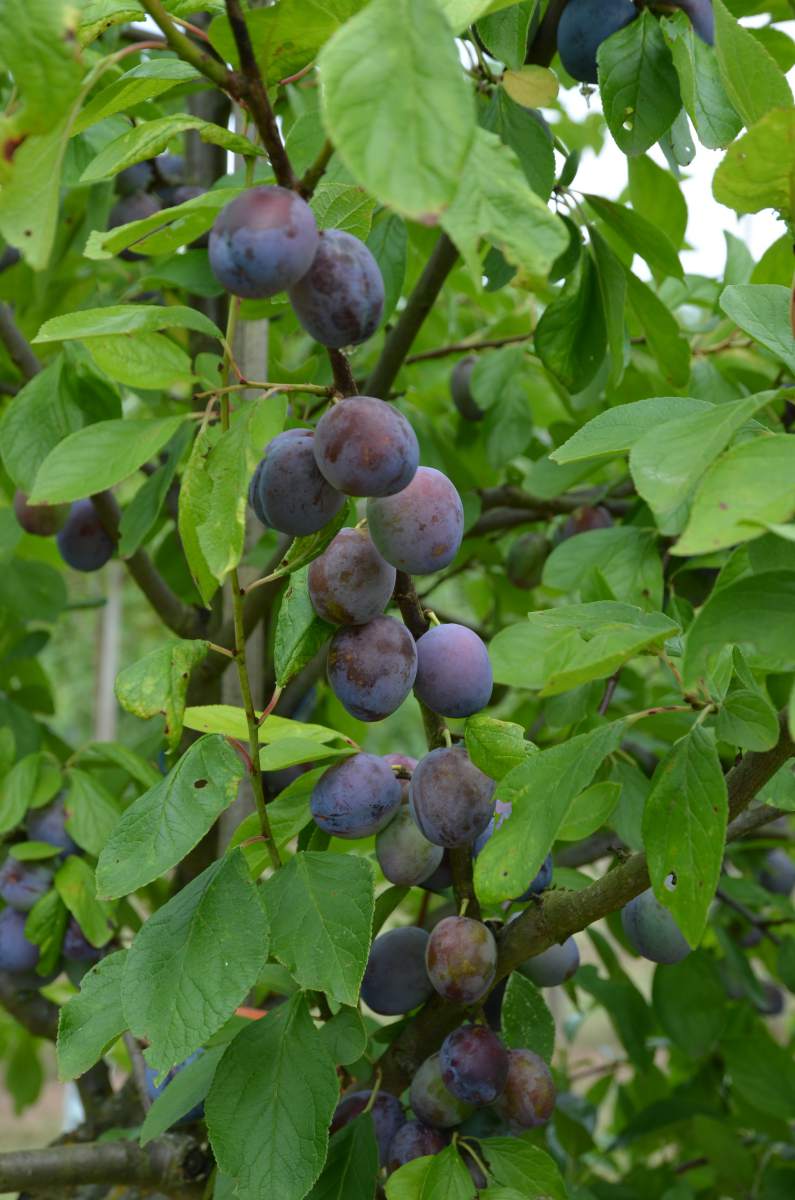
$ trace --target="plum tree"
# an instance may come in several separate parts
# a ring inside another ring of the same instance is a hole
[[[420,884],[435,872],[442,860],[443,848],[428,841],[419,829],[408,807],[403,804],[393,818],[377,835],[375,847],[377,860],[386,879],[395,885],[408,887]]]
[[[550,1119],[554,1108],[556,1095],[551,1073],[545,1061],[536,1053],[527,1049],[513,1049],[508,1051],[509,1064],[505,1088],[495,1102],[495,1109],[516,1133],[544,1124]]]
[[[88,573],[101,569],[112,558],[115,548],[115,543],[103,526],[91,500],[83,499],[73,503],[63,527],[58,531],[56,538],[58,549],[64,562],[75,570]]]
[[[442,1045],[440,1052],[440,1063],[443,1081],[450,1092],[461,1101],[478,1106],[490,1104],[501,1094],[507,1081],[509,1061],[507,1051],[493,1031],[485,1025],[463,1025],[449,1034]]]
[[[598,80],[597,51],[602,42],[637,18],[639,12],[632,0],[569,0],[562,13],[558,27],[557,46],[562,63],[569,74],[578,81],[595,84]]]
[[[487,826],[493,810],[494,781],[474,766],[464,748],[456,746],[437,748],[421,759],[412,777],[409,793],[411,811],[419,828],[429,841],[444,847],[455,847],[472,843]]]
[[[21,912],[27,912],[51,887],[53,876],[52,871],[45,866],[37,863],[20,862],[10,854],[0,869],[0,896],[7,904]]]
[[[388,1171],[392,1173],[407,1163],[417,1158],[437,1154],[449,1144],[450,1136],[443,1131],[424,1124],[416,1119],[406,1122],[396,1133],[389,1147],[387,1166]]]
[[[406,627],[394,618],[380,615],[365,625],[344,626],[333,637],[328,649],[327,670],[329,683],[334,693],[348,712],[360,720],[370,722],[384,719],[397,709],[409,695],[415,679],[417,667],[417,655],[415,643]]]
[[[271,440],[250,484],[250,499],[255,512],[263,523],[278,531],[294,537],[303,537],[316,532],[331,520],[345,503],[344,497],[326,481],[317,468],[313,451],[313,431],[305,429],[291,429]]]
[[[14,493],[13,507],[16,518],[21,528],[31,535],[41,537],[49,537],[55,535],[63,526],[69,514],[69,505],[28,505],[26,496],[20,489]]]
[[[472,1106],[465,1103],[455,1097],[444,1084],[440,1061],[440,1054],[436,1053],[428,1057],[415,1073],[410,1086],[409,1102],[414,1115],[425,1125],[440,1129],[448,1129],[460,1124],[472,1111]]]
[[[579,949],[574,938],[569,936],[564,943],[551,946],[539,954],[525,960],[519,968],[523,974],[539,987],[546,988],[557,986],[565,982],[575,974],[580,964]]]
[[[379,1159],[382,1166],[386,1166],[392,1141],[399,1130],[407,1121],[399,1100],[389,1092],[381,1090],[377,1094],[370,1110],[379,1154]],[[372,1094],[371,1090],[360,1090],[348,1094],[341,1099],[333,1115],[330,1130],[332,1135],[364,1112],[370,1102]]]
[[[450,375],[450,391],[455,406],[462,418],[469,421],[481,421],[485,415],[485,411],[476,403],[471,390],[471,375],[477,360],[476,355],[470,355],[458,360]]]
[[[408,1013],[426,1001],[433,991],[426,969],[425,956],[429,936],[426,931],[416,926],[405,926],[382,933],[373,941],[361,987],[362,999],[373,1011],[382,1015],[396,1015]]]
[[[394,590],[396,574],[395,568],[385,561],[373,544],[366,530],[358,528],[348,528],[340,531],[322,554],[313,560],[308,570],[308,590],[313,607],[318,616],[331,623],[342,625],[358,625],[365,624],[382,614]]]
[[[773,849],[766,854],[761,871],[759,873],[759,882],[769,891],[775,894],[789,895],[795,887],[795,863],[786,851],[779,849]]]
[[[464,916],[451,916],[440,921],[431,932],[426,949],[426,964],[429,978],[436,991],[447,1000],[467,1005],[478,1003],[487,994],[495,978],[497,955],[497,945],[492,933],[484,923]]]
[[[227,204],[215,220],[209,238],[209,257],[212,270],[221,285],[229,292],[242,298],[259,299],[270,297],[291,287],[309,270],[320,242],[312,209],[295,192],[278,186],[262,186],[249,189]]]
[[[359,838],[374,834],[388,822],[400,805],[401,793],[399,784],[389,766],[380,757],[360,752],[329,767],[316,783],[311,796],[311,812],[316,824],[327,833],[342,838]]]
[[[636,953],[654,962],[662,964],[675,964],[690,954],[690,947],[681,932],[671,912],[659,902],[650,888],[631,900],[621,911],[622,926],[628,942]]]
[[[487,648],[479,636],[462,624],[446,623],[431,628],[417,641],[417,673],[415,683],[415,692],[419,700],[434,712],[445,717],[458,718],[469,716],[485,708],[492,696],[493,676]]]
[[[414,430],[401,412],[392,405],[368,396],[352,396],[329,408],[317,424],[314,442],[315,458],[320,471],[330,484],[345,494],[366,497],[390,496],[405,490],[418,470],[419,448]]]
[[[25,936],[26,914],[12,907],[7,907],[0,912],[0,971],[6,971],[13,974],[20,974],[32,972],[39,960],[39,947]]]
[[[506,573],[512,585],[526,591],[538,586],[541,582],[544,564],[550,552],[550,545],[543,533],[531,532],[520,536],[511,544],[506,563]]]
[[[464,514],[460,496],[448,478],[434,468],[419,466],[410,484],[396,495],[368,499],[367,516],[370,535],[383,557],[397,568],[410,574],[428,574],[444,568],[455,558],[463,538]]]
[[[66,829],[67,815],[63,798],[58,797],[46,806],[28,811],[25,824],[28,836],[30,840],[43,842],[57,847],[66,854],[79,854],[79,848]]]
[[[150,217],[161,210],[162,206],[158,198],[148,193],[136,192],[130,195],[124,196],[112,207],[108,220],[108,230]],[[118,256],[127,261],[133,261],[140,260],[143,256],[126,247]]]
[[[318,247],[310,267],[289,290],[290,301],[300,324],[307,333],[322,345],[337,349],[366,341],[377,329],[384,309],[384,283],[378,264],[366,245],[354,236],[341,230],[328,229],[320,231]]]

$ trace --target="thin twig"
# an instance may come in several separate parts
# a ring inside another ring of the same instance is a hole
[[[334,151],[334,145],[327,139],[316,159],[307,169],[298,184],[298,192],[306,199],[310,198],[326,170]]]
[[[147,1083],[146,1065],[139,1042],[131,1032],[127,1031],[123,1035],[123,1040],[131,1061],[132,1074],[143,1111],[147,1112],[151,1106],[152,1100]]]
[[[749,908],[726,893],[720,886],[716,891],[716,897],[720,902],[740,915],[748,924],[757,929],[776,946],[781,946],[782,939],[772,932],[765,921],[759,918]]]
[[[497,348],[513,344],[525,342],[534,336],[533,331],[529,331],[525,333],[474,341],[462,341],[420,352],[405,358],[405,365],[411,365],[415,363],[437,359],[460,353]]]

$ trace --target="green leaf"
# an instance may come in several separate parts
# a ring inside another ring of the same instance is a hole
[[[680,250],[684,243],[688,220],[688,208],[680,187],[672,171],[660,167],[648,154],[628,159],[629,192],[633,210],[644,215],[647,221],[666,234],[667,239],[676,250]]]
[[[667,1036],[691,1059],[701,1058],[710,1052],[726,1023],[727,1015],[725,989],[712,957],[701,951],[696,951],[677,964],[655,969],[653,987],[653,1002],[655,1011]]]
[[[64,803],[69,817],[66,822],[67,831],[78,845],[92,855],[98,856],[119,820],[120,812],[113,795],[97,780],[87,772],[71,767],[67,774],[69,789]]]
[[[25,935],[28,940],[39,946],[40,952],[36,970],[39,975],[46,975],[56,970],[61,962],[62,942],[68,919],[68,911],[57,890],[53,888],[42,896],[34,905],[27,918],[25,925]]]
[[[81,45],[86,46],[107,30],[117,24],[140,19],[140,6],[127,0],[79,0],[79,37]]]
[[[241,851],[237,850],[207,868],[149,918],[138,933],[128,954],[122,985],[122,1000],[127,1021],[133,1033],[149,1040],[149,1061],[163,1070],[179,1063],[211,1037],[242,1003],[267,959],[269,942],[267,921]]]
[[[652,270],[666,276],[683,277],[683,270],[676,250],[665,233],[635,210],[593,194],[586,194],[585,199],[590,207],[618,236],[630,252],[639,254],[647,263]]]
[[[363,241],[367,239],[371,227],[373,214],[377,203],[360,187],[340,183],[322,182],[312,197],[311,206],[316,218],[318,228],[323,229],[333,228],[347,232]]]
[[[289,575],[310,563],[321,554],[343,526],[350,523],[355,509],[352,501],[349,501],[326,526],[314,534],[294,539],[280,565],[270,576],[274,579]]]
[[[113,897],[125,895],[148,883],[177,864],[201,839],[236,796],[243,769],[239,756],[220,735],[207,735],[193,744],[164,779],[140,797],[126,810],[100,856],[97,868],[97,886],[101,895]]]
[[[145,1117],[140,1133],[140,1145],[144,1146],[165,1132],[204,1100],[209,1090],[218,1064],[226,1049],[226,1043],[205,1050],[175,1074],[168,1084],[154,1100]]]
[[[367,1048],[368,1034],[362,1017],[357,1008],[344,1008],[321,1026],[321,1034],[328,1052],[335,1064],[343,1066],[353,1064],[361,1058]]]
[[[592,459],[611,458],[628,452],[647,430],[653,430],[663,423],[696,413],[708,411],[711,407],[707,401],[688,397],[668,396],[648,398],[609,408],[586,423],[549,456],[555,463],[564,464]]]
[[[15,559],[13,571],[0,575],[0,604],[21,620],[51,623],[57,619],[67,604],[67,594],[65,581],[58,571],[45,563]]]
[[[728,286],[722,293],[720,303],[723,310],[739,327],[772,353],[776,359],[785,364],[791,371],[795,371],[795,345],[789,313],[791,289],[783,286],[755,284],[741,285]]]
[[[523,1135],[518,1137],[493,1137],[482,1139],[480,1145],[492,1175],[498,1184],[519,1189],[521,1194],[531,1200],[567,1200],[567,1191],[555,1161],[546,1153],[528,1140],[531,1135]]]
[[[178,59],[159,56],[155,60],[142,62],[124,74],[118,79],[95,94],[83,108],[74,124],[72,134],[79,133],[107,117],[126,110],[147,100],[155,98],[183,83],[201,79],[195,68]]]
[[[101,948],[110,940],[114,931],[108,916],[111,909],[97,898],[95,872],[84,859],[69,855],[56,873],[54,879],[54,887],[66,907],[80,926],[86,938],[94,947]]]
[[[373,937],[377,936],[390,916],[405,898],[409,891],[406,887],[394,886],[387,889],[378,896],[375,905],[373,921]]]
[[[621,785],[614,782],[604,781],[590,786],[574,798],[558,831],[558,838],[567,841],[578,841],[587,837],[608,821],[616,807],[621,793]]]
[[[514,3],[498,12],[484,15],[477,23],[478,33],[493,56],[510,68],[518,68],[524,65],[527,52],[529,30],[534,8],[533,0],[525,0],[521,3]]]
[[[698,613],[688,632],[682,669],[685,687],[694,686],[707,669],[710,656],[727,644],[739,645],[753,666],[784,673],[795,669],[795,651],[791,636],[791,613],[795,604],[795,572],[783,571],[764,572],[739,579],[712,592]]]
[[[190,356],[169,337],[159,333],[137,333],[133,339],[127,335],[111,335],[104,337],[93,337],[87,340],[87,346],[95,363],[113,379],[130,387],[148,390],[169,388],[190,383],[193,379]]]
[[[477,858],[475,865],[475,883],[478,896],[486,904],[498,903],[521,893],[540,868],[555,839],[573,798],[588,786],[605,757],[618,747],[624,732],[623,722],[619,721],[571,738],[567,742],[538,752],[508,773],[498,784],[494,800],[512,804],[511,818],[495,831]]]
[[[721,0],[712,0],[715,16],[715,49],[723,83],[730,101],[746,125],[751,126],[771,109],[792,106],[792,93],[784,75],[771,56],[751,31],[740,25]]]
[[[661,28],[667,44],[670,48],[677,73],[684,107],[703,145],[710,149],[724,148],[732,142],[742,127],[742,122],[732,106],[722,82],[718,60],[713,47],[707,45],[695,32],[689,17],[682,13],[676,13],[661,22]]]
[[[59,112],[68,106],[79,90],[82,76],[81,63],[73,48],[77,14],[73,6],[63,0],[5,0],[0,13],[0,60],[5,71],[12,75],[22,100],[21,106],[17,101],[15,117],[20,133],[45,132],[50,128],[54,112]]]
[[[180,459],[194,433],[191,425],[185,421],[166,448],[166,460],[145,480],[123,512],[119,526],[120,536],[118,551],[121,558],[131,557],[142,544],[157,521],[174,479]]]
[[[241,740],[248,740],[248,727],[244,709],[226,705],[208,705],[186,708],[184,716],[184,724],[186,728],[205,733],[218,733]],[[296,721],[270,713],[267,718],[259,727],[259,742],[269,743],[283,739],[300,737],[313,740],[321,744],[333,741],[340,737],[339,732],[320,725]]]
[[[381,202],[412,218],[429,218],[449,205],[467,168],[467,160],[475,132],[474,103],[448,26],[437,6],[420,0],[373,0],[326,43],[317,60],[324,85],[322,98],[325,125],[338,153],[357,181]]]
[[[662,569],[655,532],[631,526],[620,526],[612,528],[595,530],[565,540],[555,547],[544,564],[543,586],[567,593],[578,593],[585,601],[604,594],[605,583],[616,600],[654,611],[661,607],[663,586]]]
[[[374,907],[372,866],[366,860],[347,854],[337,855],[315,852],[301,852],[263,884],[262,897],[272,928],[272,953],[290,972],[301,987],[324,991],[332,1002],[356,1005],[369,950]]]
[[[780,729],[776,710],[764,695],[747,688],[739,688],[729,693],[718,714],[716,729],[718,738],[746,750],[763,751],[771,749],[779,741]]]
[[[594,997],[604,1009],[619,1039],[624,1046],[631,1061],[642,1070],[648,1070],[652,1065],[654,1056],[648,1042],[655,1030],[652,1012],[638,988],[619,968],[615,968],[614,976],[608,979],[600,976],[593,964],[585,964],[579,968],[577,975],[577,986]]]
[[[203,661],[209,651],[209,643],[201,639],[173,641],[150,652],[137,662],[122,670],[116,678],[115,691],[120,705],[129,712],[143,719],[158,715],[164,716],[167,744],[172,751],[176,748],[181,738],[186,695],[191,671]]]
[[[618,146],[627,156],[644,153],[670,128],[680,109],[681,100],[677,75],[659,23],[651,12],[644,10],[639,17],[601,43],[597,53],[600,89],[605,119]]]
[[[500,780],[512,769],[520,764],[531,754],[535,752],[536,747],[525,739],[524,730],[521,725],[496,719],[481,713],[467,719],[465,730],[465,742],[468,755],[474,764],[493,779]]]
[[[733,1090],[739,1099],[756,1109],[786,1121],[790,1119],[795,1103],[795,1064],[789,1051],[778,1044],[761,1024],[757,1023],[750,1032],[722,1040],[721,1049]]]
[[[339,748],[321,745],[315,740],[301,737],[288,737],[278,739],[260,751],[260,763],[264,771],[274,771],[304,763],[344,757],[356,752],[352,747]]]
[[[501,86],[495,90],[489,105],[481,116],[481,122],[484,127],[497,135],[504,144],[513,150],[529,185],[541,200],[547,201],[551,193],[555,177],[555,163],[552,139],[548,128],[539,118],[538,113],[514,101]]]
[[[720,874],[728,815],[728,800],[725,780],[715,745],[714,732],[695,726],[686,736],[678,740],[657,767],[643,813],[643,836],[651,881],[657,900],[670,910],[683,934],[692,946],[697,945],[703,933]],[[677,886],[671,891],[666,886],[666,880],[673,872]]]
[[[126,773],[131,779],[147,788],[160,781],[162,776],[159,770],[135,752],[117,742],[94,742],[86,745],[79,751],[74,760],[77,765],[98,766],[114,766]]]
[[[330,1140],[328,1157],[322,1174],[308,1195],[307,1200],[372,1200],[379,1172],[378,1146],[376,1141],[372,1115],[363,1114],[339,1130]]]
[[[387,1200],[471,1200],[473,1193],[472,1179],[457,1148],[449,1145],[436,1155],[420,1157],[404,1165],[390,1176],[386,1188]]]
[[[667,381],[676,386],[682,387],[687,384],[690,374],[690,345],[681,333],[677,320],[666,305],[651,288],[630,271],[626,270],[627,293],[629,304],[643,330],[649,348]]]
[[[398,216],[383,209],[376,216],[366,243],[377,262],[384,282],[385,294],[383,320],[387,320],[392,315],[399,299],[405,278],[408,241],[406,223]]]
[[[243,188],[219,186],[179,204],[157,212],[150,216],[107,230],[95,230],[90,234],[84,253],[85,258],[101,260],[106,259],[131,246],[135,246],[135,254],[156,255],[170,253],[191,242],[209,229],[220,209],[241,193]]]
[[[57,1042],[58,1078],[62,1081],[75,1079],[91,1067],[127,1028],[121,1004],[121,983],[127,951],[120,950],[102,959],[83,976],[78,994],[74,996],[60,1009]]]
[[[166,150],[172,139],[189,131],[195,131],[202,141],[221,147],[229,152],[247,157],[264,154],[263,150],[255,146],[253,142],[222,127],[187,114],[176,114],[147,121],[129,130],[105,146],[84,171],[80,183],[87,184],[114,176],[127,167],[156,156]]]
[[[304,996],[299,993],[241,1032],[229,1046],[218,1067],[205,1105],[212,1148],[221,1170],[237,1179],[239,1192],[252,1200],[269,1200],[276,1194],[280,1200],[301,1200],[319,1176],[326,1158],[329,1124],[340,1092],[336,1071],[309,1014]]]
[[[598,286],[604,315],[607,345],[611,362],[608,386],[614,387],[622,380],[625,367],[625,307],[627,286],[623,267],[619,259],[596,228],[590,228],[590,239]],[[643,163],[646,159],[630,160]]]
[[[771,110],[729,148],[713,177],[713,194],[719,202],[741,213],[757,212],[767,208],[775,208],[793,216],[793,198],[791,190],[791,162],[795,140],[795,110],[788,108]]]
[[[536,327],[535,348],[546,368],[572,392],[582,391],[596,374],[604,358],[606,347],[606,329],[597,273],[590,255],[583,253],[574,272],[567,281],[563,289],[545,309]]]
[[[221,332],[215,324],[201,312],[184,306],[166,306],[130,304],[83,310],[50,319],[42,325],[33,341],[38,344],[77,339],[83,340],[118,334],[127,335],[150,332],[171,328],[181,328],[190,329],[210,337],[222,338]]]
[[[316,615],[309,596],[307,580],[309,567],[305,567],[294,573],[282,598],[277,618],[274,645],[274,663],[277,686],[282,687],[308,663],[312,660],[333,632],[333,627]]]
[[[501,1037],[507,1047],[531,1050],[538,1054],[547,1062],[551,1062],[554,1048],[555,1032],[554,1020],[540,990],[528,979],[518,971],[513,971],[509,977],[501,1008]]]

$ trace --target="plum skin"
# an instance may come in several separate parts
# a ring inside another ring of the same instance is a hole
[[[426,965],[429,978],[435,990],[447,1000],[467,1005],[478,1003],[488,992],[496,975],[497,945],[491,931],[482,922],[466,917],[451,916],[440,921],[431,932],[426,949]]]
[[[450,1033],[445,1040],[440,1051],[440,1061],[443,1081],[452,1094],[464,1102],[479,1106],[493,1103],[503,1090],[507,1081],[509,1061],[507,1052],[493,1031],[484,1025],[464,1025]]]
[[[388,1172],[392,1173],[408,1162],[417,1158],[437,1154],[449,1144],[450,1136],[443,1131],[430,1127],[417,1120],[408,1121],[397,1131],[390,1145],[387,1166]]]
[[[462,418],[468,421],[481,421],[486,413],[476,402],[471,392],[471,375],[477,361],[476,355],[469,355],[458,361],[451,372],[450,379],[450,392],[455,406]]]
[[[101,569],[112,558],[115,548],[115,543],[103,526],[91,500],[83,499],[72,503],[66,522],[56,535],[58,549],[64,562],[73,569],[88,573]]]
[[[429,934],[415,925],[390,930],[376,937],[371,948],[361,987],[361,999],[375,1012],[381,1015],[402,1015],[415,1009],[432,995],[433,988],[427,974],[425,956]]]
[[[28,939],[25,935],[26,914],[8,906],[0,914],[0,970],[19,975],[33,971],[39,959],[39,947]]]
[[[415,693],[420,701],[438,715],[451,718],[460,718],[470,716],[486,707],[491,697],[493,686],[493,673],[487,649],[480,637],[465,626],[453,622],[433,627],[420,637],[417,643],[418,660]]]
[[[427,839],[437,845],[449,848],[472,843],[487,826],[492,814],[495,783],[472,763],[463,747],[454,746],[433,750],[420,761],[412,777],[409,792],[410,808],[418,827]]]
[[[432,875],[441,864],[444,849],[428,841],[418,828],[407,806],[402,805],[388,825],[377,834],[375,847],[377,859],[386,879],[397,886],[410,887],[421,883]],[[401,781],[401,790],[405,781]]]
[[[74,962],[96,963],[105,955],[105,949],[94,947],[86,938],[80,926],[73,916],[69,918],[63,940],[62,952],[65,958]]]
[[[361,395],[349,397],[330,407],[318,422],[315,433],[314,452],[319,470],[331,485],[347,495],[366,497],[380,497],[393,495],[404,490],[414,477],[419,463],[419,446],[413,429],[403,414],[392,405],[376,398]]]
[[[637,18],[638,12],[631,0],[570,0],[560,18],[557,34],[557,47],[562,62],[567,72],[578,81],[594,84],[598,83],[597,51],[602,42]]]
[[[429,574],[444,568],[455,558],[463,539],[464,513],[459,494],[446,476],[433,468],[419,466],[409,486],[393,496],[369,498],[367,505],[367,518],[371,538],[384,558],[399,570],[412,574]]]
[[[309,268],[290,288],[289,297],[296,316],[303,329],[320,344],[335,349],[364,342],[376,331],[383,314],[385,294],[383,279],[376,260],[366,245],[348,232],[327,228],[319,232],[317,249]]]
[[[379,1152],[379,1161],[382,1166],[386,1165],[393,1139],[406,1120],[405,1115],[398,1099],[389,1092],[379,1091],[370,1111]],[[371,1097],[371,1090],[360,1090],[342,1097],[333,1115],[330,1130],[332,1135],[363,1113]]]
[[[789,895],[795,886],[795,864],[785,850],[775,849],[766,854],[762,868],[759,874],[759,882],[769,891],[775,894]]]
[[[524,961],[518,969],[538,987],[546,988],[560,985],[573,976],[579,967],[580,961],[579,949],[574,937],[568,937],[564,943],[552,945],[546,950]]]
[[[424,1061],[415,1074],[410,1085],[409,1102],[413,1112],[419,1121],[434,1128],[447,1129],[459,1124],[473,1111],[472,1107],[459,1100],[448,1090],[443,1081],[439,1053],[430,1056]]]
[[[335,695],[351,715],[365,722],[382,720],[396,710],[408,696],[414,683],[417,666],[416,645],[408,629],[392,617],[380,616],[364,625],[344,626],[333,637],[328,650],[327,673],[329,683]]]
[[[312,209],[295,192],[276,186],[266,185],[249,189],[228,203],[217,216],[209,236],[209,254],[210,266],[219,283],[229,292],[242,298],[259,299],[270,297],[292,286],[309,270],[320,242]]]
[[[318,531],[336,515],[345,503],[344,497],[327,483],[317,468],[313,451],[313,432],[306,429],[292,429],[279,435],[268,445],[263,460],[254,473],[249,497],[256,515],[269,527],[294,537],[307,536]]]
[[[65,854],[79,854],[80,850],[65,828],[67,816],[63,799],[57,798],[44,807],[29,810],[26,819],[26,830],[30,840],[43,842],[57,847]]]
[[[30,535],[41,537],[49,537],[55,535],[63,526],[69,514],[70,505],[28,505],[26,496],[20,489],[14,493],[13,507],[16,518],[21,528]]]
[[[639,955],[659,964],[674,964],[683,960],[690,952],[690,947],[681,932],[672,914],[655,897],[653,890],[649,888],[627,903],[621,911],[622,926],[626,937],[631,946]]]
[[[528,1049],[513,1049],[508,1051],[509,1065],[505,1088],[495,1102],[496,1110],[516,1133],[547,1123],[551,1117],[555,1102],[555,1089],[551,1074],[545,1061],[538,1055]]]
[[[22,862],[9,855],[0,870],[0,897],[11,907],[21,912],[28,912],[34,905],[50,888],[53,876],[48,868],[39,864]]]
[[[378,756],[362,753],[351,756],[332,766],[319,778],[313,790],[310,805],[313,818],[318,826],[330,835],[348,839],[366,837],[375,833],[387,823],[400,805],[400,786],[391,769]]]
[[[394,590],[396,570],[382,558],[364,529],[351,528],[341,530],[322,554],[313,560],[308,570],[308,589],[313,608],[320,618],[334,624],[345,625],[365,624],[382,614]]]

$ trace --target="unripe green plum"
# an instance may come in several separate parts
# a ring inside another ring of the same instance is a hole
[[[471,375],[477,360],[476,356],[470,355],[458,361],[452,371],[450,378],[450,390],[454,404],[462,418],[468,421],[480,421],[485,415],[485,411],[476,403],[471,390]]]
[[[659,964],[675,964],[685,958],[690,952],[690,947],[681,932],[671,912],[659,902],[650,887],[632,900],[620,912],[624,932],[631,946],[639,955]]]
[[[397,886],[410,887],[421,883],[436,871],[442,860],[443,848],[428,841],[419,829],[407,805],[403,805],[388,825],[377,834],[375,846],[377,859],[386,879]]]

